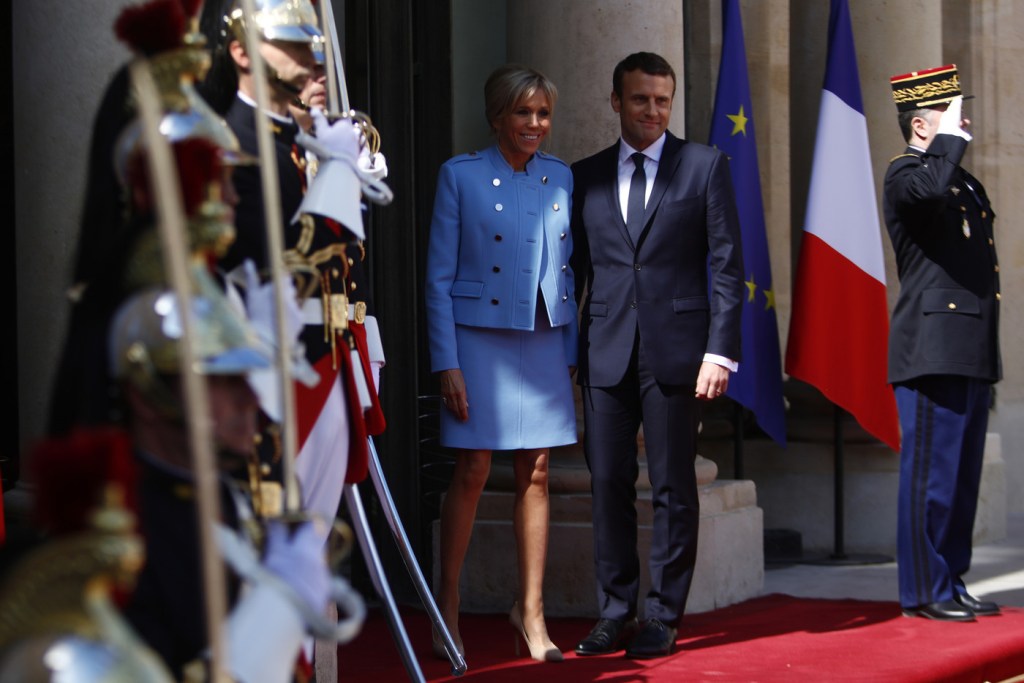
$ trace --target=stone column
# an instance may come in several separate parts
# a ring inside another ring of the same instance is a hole
[[[517,0],[508,4],[507,27],[508,59],[539,69],[555,83],[559,90],[559,101],[556,107],[550,151],[569,163],[599,151],[617,139],[619,132],[618,120],[609,103],[614,65],[631,52],[646,51],[660,53],[679,74],[683,74],[683,4],[677,0],[562,0],[554,3],[544,0]],[[680,136],[683,132],[684,110],[683,89],[677,93],[670,129]]]

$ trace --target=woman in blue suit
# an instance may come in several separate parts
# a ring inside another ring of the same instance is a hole
[[[562,654],[549,638],[543,616],[542,588],[548,537],[548,473],[550,448],[576,442],[576,422],[571,380],[576,363],[578,333],[573,274],[568,264],[572,246],[569,226],[572,174],[565,163],[538,150],[549,131],[557,93],[554,85],[536,70],[509,64],[493,72],[485,84],[485,109],[497,144],[486,150],[452,157],[440,170],[429,243],[426,296],[432,370],[439,375],[442,399],[441,444],[457,450],[455,470],[441,512],[439,608],[458,645],[459,576],[472,531],[478,501],[488,477],[492,450],[513,451],[516,488],[514,520],[520,588],[509,619],[537,661],[561,661]],[[445,654],[435,637],[435,652]]]

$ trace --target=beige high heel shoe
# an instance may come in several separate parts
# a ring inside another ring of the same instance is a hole
[[[560,650],[548,638],[546,642],[532,642],[526,633],[523,625],[521,609],[519,608],[518,603],[514,603],[509,614],[509,622],[526,644],[532,659],[543,662],[563,662],[563,656]],[[515,650],[516,656],[520,656],[520,638],[516,637],[515,642]]]

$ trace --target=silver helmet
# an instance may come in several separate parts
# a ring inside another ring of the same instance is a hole
[[[282,41],[309,44],[318,63],[323,63],[324,36],[319,26],[317,13],[310,0],[254,0],[255,13],[253,19],[263,39],[270,41]],[[244,42],[246,29],[244,11],[239,0],[233,3],[231,11],[225,16],[225,22],[232,35],[240,41]]]

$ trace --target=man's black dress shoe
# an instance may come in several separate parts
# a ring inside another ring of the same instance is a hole
[[[974,612],[970,609],[953,600],[932,603],[915,608],[903,608],[903,616],[919,616],[936,620],[947,621],[974,621]]]
[[[643,624],[639,632],[626,648],[626,657],[637,659],[646,659],[670,655],[675,644],[677,630],[656,619],[648,619]]]
[[[575,651],[577,655],[586,656],[607,654],[620,651],[636,632],[637,626],[636,619],[624,620],[601,618],[586,637],[576,646]]]
[[[1000,608],[995,602],[989,601],[982,601],[966,593],[955,595],[955,601],[970,610],[977,616],[990,616],[1000,614]]]

